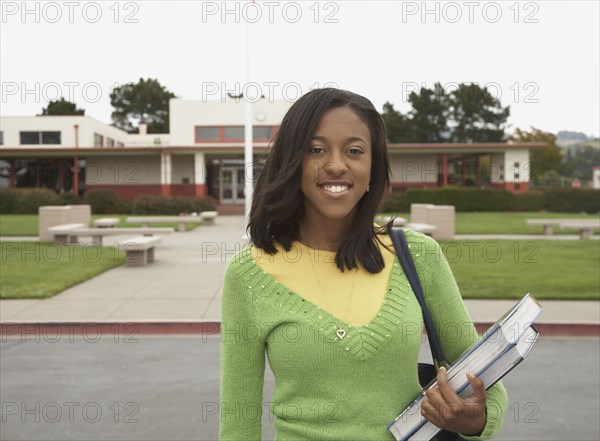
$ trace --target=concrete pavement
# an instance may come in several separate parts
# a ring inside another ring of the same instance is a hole
[[[1,340],[0,370],[2,374],[2,423],[0,427],[0,440],[76,441],[83,440],[145,440],[217,440],[219,423],[219,336],[191,335],[187,336],[133,336],[128,340],[111,333],[100,338],[64,335],[60,338],[13,337]],[[596,337],[546,337],[540,339],[526,360],[504,379],[509,401],[502,429],[495,440],[600,440],[599,408],[600,374],[600,339]],[[275,433],[269,403],[273,401],[274,377],[267,363],[263,402],[263,440],[273,440]],[[419,361],[429,361],[429,349],[424,341]]]
[[[203,226],[189,232],[164,236],[162,242],[156,249],[155,262],[144,267],[117,267],[60,293],[49,299],[35,300],[0,300],[0,323],[56,323],[67,322],[178,323],[185,324],[206,322],[219,323],[221,318],[220,309],[220,295],[224,273],[228,260],[248,242],[243,237],[244,222],[242,216],[220,216],[214,226]],[[596,301],[550,301],[542,301],[544,309],[538,323],[579,324],[595,326],[597,335],[600,322],[600,303]],[[474,322],[493,322],[514,304],[514,300],[464,300]],[[517,236],[486,235],[486,238],[519,240]],[[540,236],[532,236],[537,239],[564,240],[564,236]],[[470,236],[460,235],[460,239],[485,239],[481,236]]]

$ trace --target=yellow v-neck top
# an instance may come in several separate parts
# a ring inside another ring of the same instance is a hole
[[[370,322],[380,310],[385,297],[395,255],[394,249],[389,235],[380,236],[384,246],[378,242],[385,264],[384,270],[376,274],[368,273],[360,263],[358,269],[341,272],[335,263],[335,252],[310,248],[298,241],[293,242],[291,250],[286,252],[280,244],[276,242],[277,254],[270,255],[253,246],[251,250],[252,257],[260,267],[281,283],[306,300],[318,306],[340,320],[353,326],[362,326]]]

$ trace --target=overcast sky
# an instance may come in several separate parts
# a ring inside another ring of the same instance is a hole
[[[109,95],[111,87],[149,77],[156,78],[179,97],[187,99],[219,99],[228,91],[245,91],[253,95],[258,86],[267,99],[295,99],[300,94],[328,84],[360,93],[371,99],[379,111],[386,100],[405,112],[408,93],[423,84],[430,87],[438,80],[450,91],[456,83],[476,82],[485,85],[511,109],[510,130],[533,126],[547,131],[572,130],[598,136],[600,116],[600,34],[599,1],[517,1],[494,2],[482,1],[433,2],[387,1],[328,1],[216,2],[182,1],[90,2],[86,1],[26,2],[25,12],[21,1],[2,1],[2,23],[0,33],[2,100],[1,116],[39,114],[48,101],[62,95],[76,102],[87,114],[109,124],[111,109]],[[248,28],[251,57],[249,83],[246,78],[246,33]]]

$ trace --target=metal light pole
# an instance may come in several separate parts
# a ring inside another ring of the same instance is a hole
[[[244,145],[244,168],[245,190],[245,217],[243,238],[248,239],[247,229],[252,199],[253,189],[253,138],[252,115],[252,104],[248,97],[244,96],[245,116]],[[250,39],[249,24],[246,20],[246,86],[250,81]]]

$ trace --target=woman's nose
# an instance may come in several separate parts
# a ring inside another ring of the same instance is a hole
[[[347,171],[348,169],[346,162],[344,158],[341,154],[337,153],[332,153],[323,167],[325,172],[330,175],[337,176],[341,175]]]

